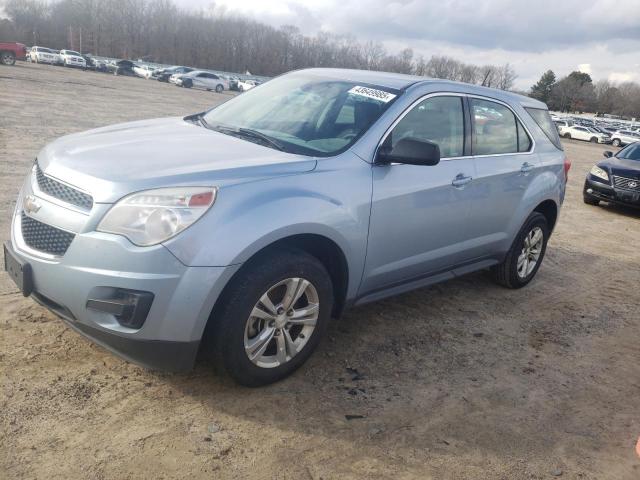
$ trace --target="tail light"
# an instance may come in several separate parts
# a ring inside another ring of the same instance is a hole
[[[571,160],[566,156],[565,155],[564,162],[564,167],[565,183],[568,182],[568,174],[571,167]]]

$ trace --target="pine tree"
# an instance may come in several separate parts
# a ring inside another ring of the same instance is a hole
[[[556,76],[552,70],[549,70],[543,74],[538,82],[534,85],[531,88],[530,96],[539,100],[546,103],[549,101],[552,89],[556,81]]]

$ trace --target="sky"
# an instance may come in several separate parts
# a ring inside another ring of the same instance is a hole
[[[183,8],[225,9],[229,13],[239,13],[274,26],[295,25],[305,34],[314,34],[320,31],[351,35],[359,41],[380,41],[393,53],[410,46],[416,55],[421,54],[427,59],[432,55],[448,55],[465,62],[481,65],[510,63],[518,73],[515,88],[528,90],[547,69],[552,69],[559,78],[576,69],[591,74],[594,80],[607,79],[616,82],[631,80],[640,82],[640,0],[387,0],[215,0],[173,0]]]

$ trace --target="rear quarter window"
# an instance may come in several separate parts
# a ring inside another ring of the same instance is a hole
[[[547,110],[527,107],[524,108],[543,131],[548,138],[558,149],[563,150],[557,130]]]

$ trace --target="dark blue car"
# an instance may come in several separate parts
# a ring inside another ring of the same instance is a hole
[[[583,192],[584,202],[591,205],[598,205],[602,201],[640,208],[640,141],[627,146],[615,154],[609,151],[603,152],[606,159],[600,162],[592,168],[586,179]]]

